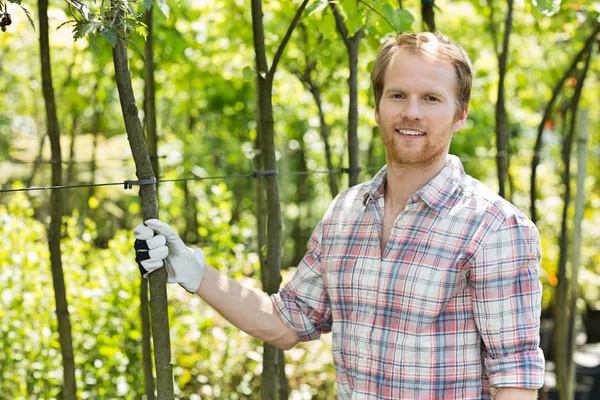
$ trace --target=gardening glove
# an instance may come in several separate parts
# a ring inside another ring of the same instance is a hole
[[[204,270],[204,252],[198,248],[194,249],[188,248],[177,234],[166,224],[156,219],[150,219],[134,228],[136,258],[141,274],[145,279],[152,272],[165,265],[167,270],[167,283],[178,283],[190,293],[195,293],[200,285]]]

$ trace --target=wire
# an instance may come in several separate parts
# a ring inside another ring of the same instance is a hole
[[[276,170],[255,171],[251,173],[227,175],[203,177],[195,177],[171,179],[150,180],[134,181],[128,180],[121,182],[114,182],[91,184],[65,185],[56,186],[32,187],[4,189],[0,189],[0,193],[8,193],[53,190],[111,186],[122,186],[126,189],[130,188],[134,185],[145,185],[158,183],[196,181],[215,180],[220,180],[244,178],[255,178],[269,175],[290,176],[320,174],[340,174],[352,172],[380,170],[380,167],[369,167],[364,169],[358,168],[354,169],[344,168],[332,170],[296,171],[291,171],[280,173]]]

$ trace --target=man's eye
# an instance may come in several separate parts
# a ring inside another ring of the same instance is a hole
[[[392,97],[396,99],[400,99],[404,97],[403,96],[402,94],[393,94]]]
[[[425,98],[429,101],[439,101],[436,97],[432,96],[428,96]]]

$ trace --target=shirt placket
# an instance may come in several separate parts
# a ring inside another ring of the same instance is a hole
[[[377,314],[377,306],[379,299],[379,291],[381,276],[381,257],[374,257],[375,253],[381,255],[380,246],[381,234],[382,212],[383,208],[377,209],[375,204],[371,204],[370,211],[373,215],[375,227],[372,231],[369,242],[372,243],[373,248],[369,249],[369,253],[372,257],[368,263],[365,263],[366,275],[370,280],[366,285],[371,289],[366,292],[364,298],[364,316],[361,326],[359,346],[358,347],[358,358],[359,364],[357,380],[357,388],[363,393],[376,393],[375,382],[368,377],[373,374],[374,363],[378,356],[374,351],[373,341],[377,335],[377,326],[376,322]],[[378,200],[378,206],[383,204],[382,198]]]

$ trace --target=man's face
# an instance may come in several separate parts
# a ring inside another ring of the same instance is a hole
[[[375,112],[375,119],[380,128],[382,137],[386,150],[388,164],[400,166],[427,166],[445,160],[453,133],[461,129],[465,122],[468,113],[466,109],[457,115],[456,73],[453,65],[429,59],[402,48],[395,53],[387,67],[385,74],[383,94],[379,104],[379,110]]]

